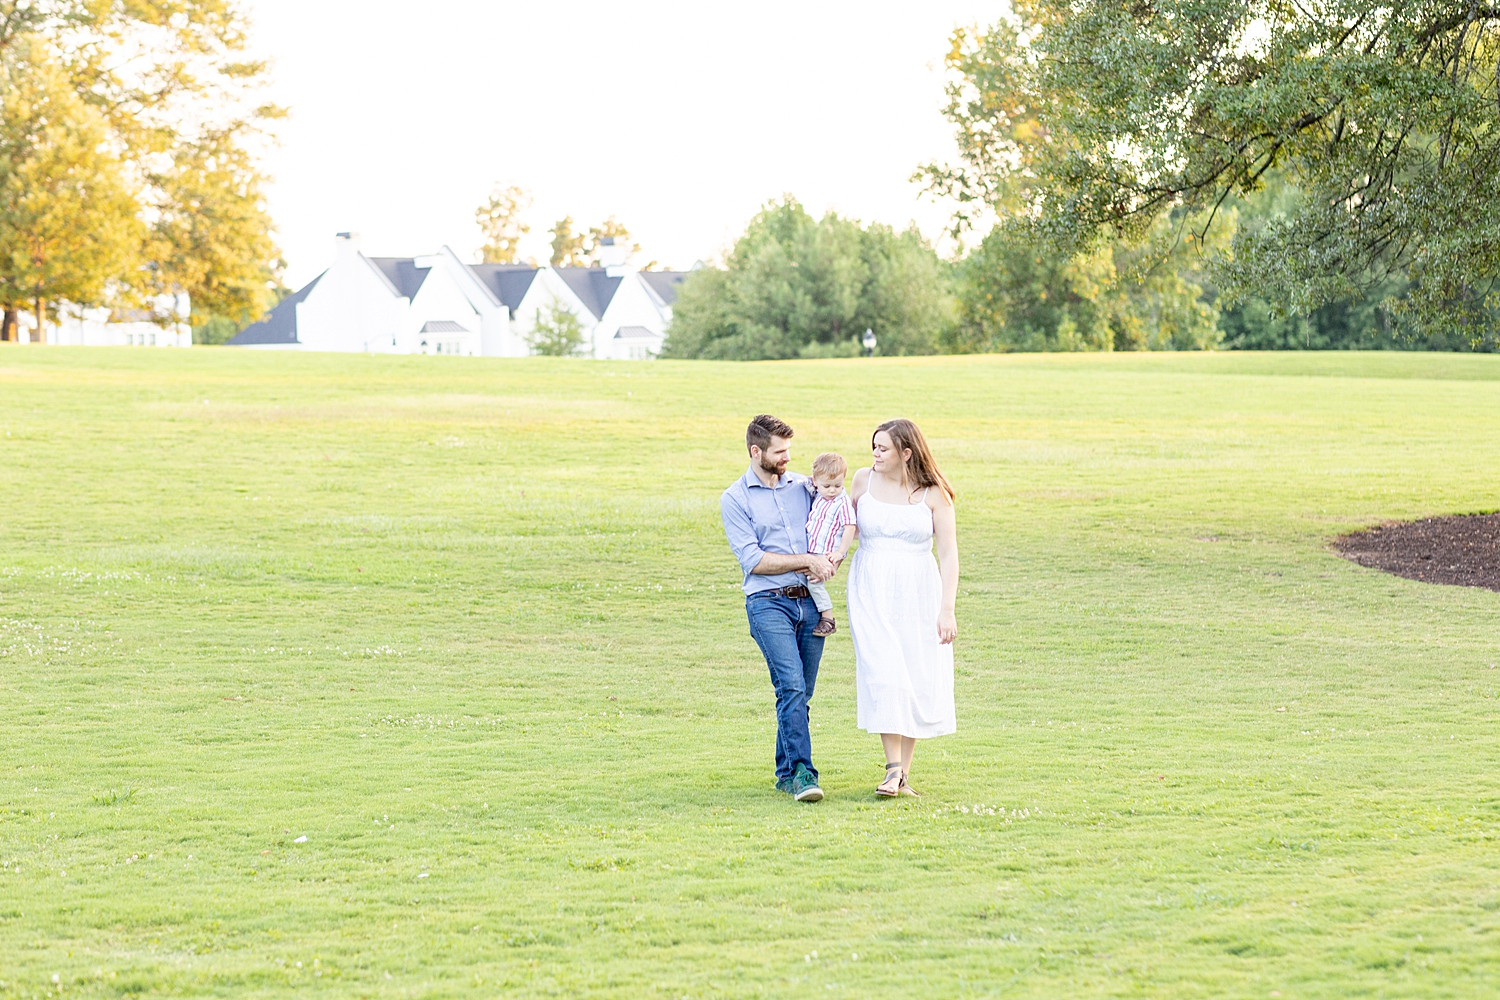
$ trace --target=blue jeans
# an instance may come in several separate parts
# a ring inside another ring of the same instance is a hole
[[[766,659],[776,697],[777,727],[776,774],[778,781],[792,776],[799,764],[805,765],[815,778],[818,772],[812,764],[808,714],[808,703],[813,694],[825,639],[812,635],[820,614],[811,598],[793,599],[764,592],[746,596],[746,607],[751,633]]]

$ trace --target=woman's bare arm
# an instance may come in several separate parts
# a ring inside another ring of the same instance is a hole
[[[937,626],[940,643],[947,644],[953,642],[957,631],[955,610],[959,568],[956,534],[955,508],[951,500],[939,489],[929,494],[928,504],[932,510],[937,555],[942,585],[942,594]]]

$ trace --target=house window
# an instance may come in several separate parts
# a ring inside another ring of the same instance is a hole
[[[156,333],[149,334],[150,340],[150,346],[156,346]]]
[[[461,341],[438,341],[436,344],[436,353],[457,355],[461,353]]]

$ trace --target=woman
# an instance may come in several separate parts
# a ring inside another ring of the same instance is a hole
[[[856,654],[857,724],[866,731],[880,734],[885,751],[886,777],[876,790],[880,796],[918,795],[907,781],[916,740],[956,732],[952,643],[956,635],[955,600],[959,572],[955,528],[954,492],[938,468],[920,430],[908,419],[882,422],[872,435],[872,468],[856,471],[850,496],[855,503],[859,542],[847,585],[849,620]],[[936,538],[937,562],[932,554]]]

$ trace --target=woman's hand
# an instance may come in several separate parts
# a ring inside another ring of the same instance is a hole
[[[938,616],[937,629],[940,644],[949,644],[954,641],[957,631],[956,618],[953,612],[945,611]]]

